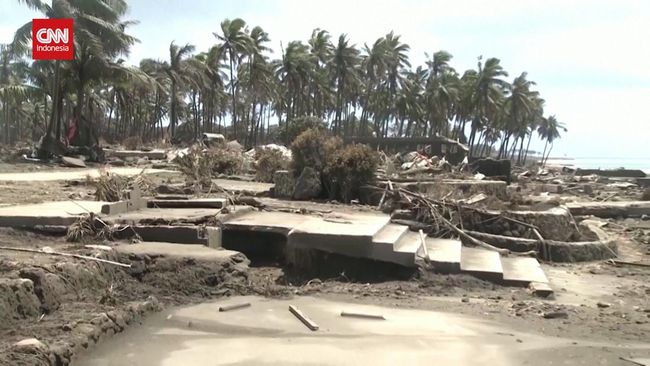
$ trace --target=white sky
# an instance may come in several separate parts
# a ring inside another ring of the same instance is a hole
[[[243,0],[237,1],[215,0],[137,0],[132,2],[128,18],[141,21],[129,31],[142,41],[132,48],[130,61],[135,64],[143,57],[166,58],[170,41],[194,44],[198,50],[204,50],[216,42],[211,32],[218,32],[220,22],[226,18],[241,17],[252,26],[260,25],[269,33],[277,56],[282,42],[307,39],[315,27],[329,30],[335,40],[340,33],[347,33],[353,42],[360,46],[369,43],[393,29],[411,47],[411,63],[416,66],[424,62],[424,54],[443,49],[453,53],[452,65],[460,72],[475,66],[477,56],[500,58],[511,79],[526,70],[546,101],[546,111],[565,123],[570,130],[555,144],[553,155],[579,157],[644,157],[650,159],[650,115],[647,111],[650,101],[650,1],[617,0],[507,0],[491,1],[473,0],[441,1],[331,0],[326,2],[307,0]],[[0,43],[11,40],[15,29],[35,16],[16,1],[0,0]]]

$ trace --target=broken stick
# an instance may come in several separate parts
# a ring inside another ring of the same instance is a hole
[[[305,315],[293,305],[289,305],[289,311],[295,316],[308,328],[313,331],[319,330],[319,326]]]
[[[353,317],[369,319],[381,320],[385,320],[384,316],[379,314],[370,314],[358,313],[348,312],[342,311],[340,315],[343,317]]]
[[[419,230],[420,245],[423,251],[423,257],[422,257],[427,264],[429,262],[428,249],[426,245],[426,239],[425,234],[424,234],[422,229]]]
[[[251,303],[247,303],[249,302],[245,303],[233,304],[219,307],[219,312],[225,312],[227,311],[239,309],[252,306],[251,305]]]
[[[0,250],[15,251],[24,252],[57,256],[62,256],[76,258],[78,259],[89,260],[109,264],[123,267],[130,268],[132,264],[127,264],[109,260],[89,256],[60,252],[39,250],[23,248],[17,248],[0,246]]]

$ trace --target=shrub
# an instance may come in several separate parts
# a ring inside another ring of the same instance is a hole
[[[211,155],[205,153],[199,146],[194,146],[189,149],[187,154],[178,156],[172,161],[176,164],[188,183],[190,183],[201,186],[207,186],[211,185],[212,169],[213,164]]]
[[[212,162],[212,173],[231,175],[241,173],[243,168],[244,160],[240,149],[239,151],[229,148],[215,148],[208,150],[207,155],[209,155]]]
[[[258,148],[255,153],[255,158],[256,180],[263,182],[273,182],[274,171],[287,169],[289,165],[289,160],[284,156],[280,150],[268,148]]]
[[[124,139],[123,143],[124,147],[128,150],[134,150],[139,149],[142,145],[142,139],[138,136],[132,136],[125,139]]]
[[[331,198],[340,200],[346,202],[359,197],[361,187],[373,182],[378,162],[378,158],[376,154],[369,146],[361,144],[353,144],[337,150],[328,159],[323,173],[325,185]]]
[[[317,117],[311,116],[303,116],[291,120],[283,126],[281,133],[281,137],[283,141],[289,143],[293,141],[302,133],[310,129],[316,129],[322,131],[326,130],[326,123],[321,119]]]
[[[317,172],[322,172],[326,164],[327,156],[331,154],[342,146],[342,141],[338,138],[332,137],[328,137],[323,130],[313,128],[305,131],[296,137],[291,145],[292,155],[292,167],[296,176],[299,176],[303,169],[308,166],[314,168]]]

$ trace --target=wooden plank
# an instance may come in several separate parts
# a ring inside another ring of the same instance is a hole
[[[305,315],[299,309],[292,305],[289,306],[289,311],[295,316],[309,329],[313,331],[319,330],[319,326]]]

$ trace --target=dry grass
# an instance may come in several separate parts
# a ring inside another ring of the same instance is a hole
[[[82,242],[86,240],[111,240],[113,237],[113,230],[100,220],[98,219],[92,213],[80,216],[78,220],[68,227],[66,235],[66,240],[69,242]]]
[[[156,186],[152,179],[146,173],[146,169],[144,169],[137,175],[132,177],[128,177],[112,173],[105,169],[100,169],[100,173],[98,179],[93,179],[89,177],[86,178],[88,184],[92,185],[96,188],[95,197],[97,201],[115,202],[128,199],[128,192],[136,186],[139,188],[143,195],[151,195],[155,190]]]
[[[100,174],[98,179],[92,182],[96,188],[95,197],[98,201],[115,202],[127,199],[127,191],[130,183],[126,177],[119,175],[110,173],[108,170],[100,169]]]

